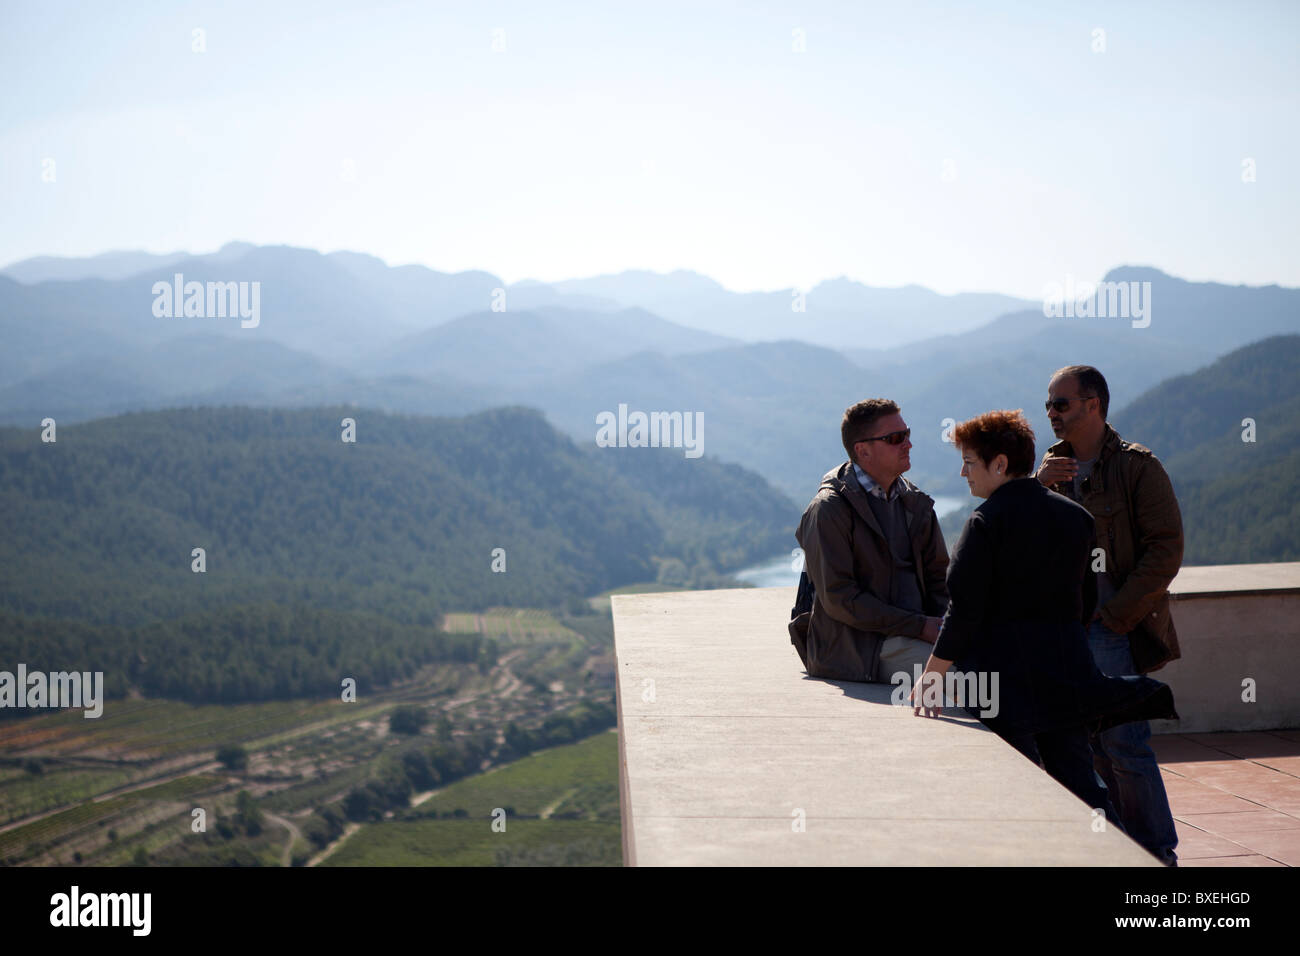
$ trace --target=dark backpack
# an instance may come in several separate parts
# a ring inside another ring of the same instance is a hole
[[[792,643],[797,651],[806,670],[808,668],[807,637],[811,612],[815,595],[815,588],[805,569],[800,575],[796,600],[788,627]]]

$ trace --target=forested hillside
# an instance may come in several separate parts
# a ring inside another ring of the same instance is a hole
[[[0,509],[6,517],[0,549],[0,662],[24,661],[32,670],[103,669],[110,689],[210,701],[262,699],[337,689],[340,672],[386,685],[431,660],[475,660],[492,650],[438,633],[443,613],[499,606],[548,607],[619,585],[656,579],[665,566],[684,583],[715,584],[720,574],[786,547],[798,511],[754,474],[704,458],[685,460],[677,449],[579,447],[532,410],[508,407],[458,419],[415,418],[339,407],[303,410],[202,408],[131,414],[58,429],[56,443],[41,442],[39,428],[0,429]],[[341,441],[343,418],[356,419],[356,442]],[[204,571],[193,570],[197,548],[203,549]]]
[[[1203,369],[1162,382],[1111,419],[1122,436],[1148,446],[1164,463],[1176,486],[1186,531],[1184,564],[1197,565],[1300,560],[1300,375],[1300,334],[1269,338],[1230,353]]]

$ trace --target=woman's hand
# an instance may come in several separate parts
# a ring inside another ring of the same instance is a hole
[[[926,717],[939,717],[942,713],[942,703],[944,699],[944,676],[954,662],[938,658],[931,654],[927,661],[925,669],[910,695],[910,699],[914,706],[914,716],[919,716],[924,708]],[[939,703],[926,707],[925,701],[935,701]]]

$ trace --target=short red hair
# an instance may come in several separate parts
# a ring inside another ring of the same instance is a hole
[[[990,411],[959,424],[954,431],[954,442],[966,449],[970,449],[987,465],[999,454],[1007,455],[1008,473],[1011,477],[1024,477],[1032,471],[1035,459],[1035,435],[1021,409]]]

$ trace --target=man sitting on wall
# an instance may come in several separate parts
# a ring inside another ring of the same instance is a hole
[[[806,637],[806,664],[809,676],[842,680],[887,682],[900,670],[912,678],[915,665],[926,665],[949,600],[945,582],[948,555],[931,498],[902,476],[910,467],[910,432],[895,401],[874,398],[851,406],[844,412],[840,436],[850,459],[827,474],[804,513],[796,535],[805,556],[805,567],[815,591]]]

